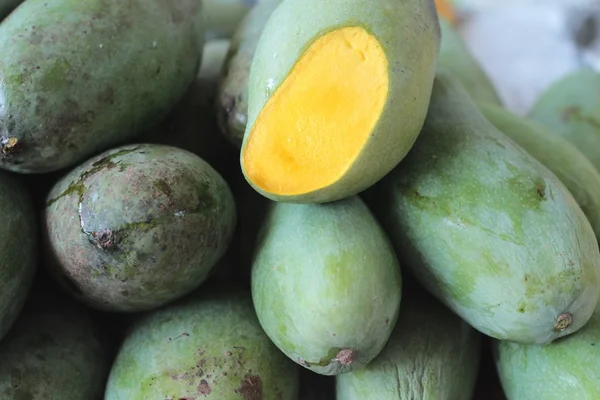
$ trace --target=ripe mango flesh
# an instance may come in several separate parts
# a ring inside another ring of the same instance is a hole
[[[576,146],[592,163],[599,172],[600,169],[600,73],[590,69],[584,69],[570,74],[552,85],[541,95],[529,113],[529,117],[541,123]]]
[[[326,204],[296,204],[276,202],[267,214],[257,241],[251,276],[252,294],[259,321],[267,334],[280,350],[297,363],[319,374],[334,375],[361,368],[373,359],[381,350],[389,337],[398,315],[401,293],[401,275],[397,259],[387,237],[362,200],[355,196],[343,200]]]
[[[449,310],[437,302],[426,298],[403,298],[398,321],[390,338],[383,350],[373,361],[363,368],[336,377],[336,400],[389,400],[420,399],[453,400],[472,400],[478,372],[481,346],[481,335]]]
[[[584,212],[593,228],[597,238],[600,238],[600,174],[587,158],[571,143],[560,136],[555,134],[543,125],[531,119],[518,116],[507,110],[491,104],[482,104],[480,109],[488,121],[510,138],[554,173],[568,189]]]
[[[285,0],[271,15],[259,40],[251,68],[248,91],[248,119],[240,157],[242,169],[249,183],[264,196],[277,201],[304,203],[328,202],[351,196],[374,184],[402,160],[413,144],[421,129],[429,101],[439,46],[439,24],[433,0]]]
[[[152,313],[135,323],[126,338],[118,354],[110,374],[104,400],[181,400],[185,399],[210,400],[298,400],[299,368],[277,349],[262,330],[254,312],[250,293],[226,291],[222,293],[192,297]]]
[[[598,300],[600,286],[600,253],[592,227],[572,196],[556,176],[486,120],[460,84],[450,74],[438,73],[425,126],[411,153],[396,169],[365,195],[391,238],[400,259],[429,291],[480,332],[498,339],[526,343],[547,343],[577,331],[588,321]]]

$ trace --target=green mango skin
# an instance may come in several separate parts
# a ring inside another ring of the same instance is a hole
[[[218,295],[211,294],[200,298],[194,297],[151,313],[136,323],[126,338],[112,368],[106,390],[105,400],[179,400],[183,399],[210,400],[298,400],[298,377],[299,368],[275,347],[262,330],[254,312],[250,294],[244,291],[235,293],[226,291]]]
[[[227,183],[210,165],[191,153],[174,147],[159,145],[130,145],[116,148],[92,158],[72,171],[58,182],[49,193],[45,215],[45,230],[47,251],[53,260],[52,273],[73,296],[90,306],[101,310],[129,312],[149,310],[175,300],[197,288],[207,277],[212,268],[224,254],[230,242],[236,223],[236,211],[233,197]]]
[[[52,299],[45,299],[54,304],[50,306],[27,307],[12,330],[0,344],[0,397],[4,400],[99,400],[103,398],[105,384],[110,368],[111,359],[106,340],[103,336],[99,335],[98,328],[86,311],[69,305],[58,307]]]
[[[564,399],[595,400],[600,398],[600,365],[598,361],[600,357],[600,314],[597,310],[590,320],[580,331],[575,334],[545,346],[525,345],[507,342],[494,342],[494,349],[497,368],[505,395],[508,400],[560,400]]]
[[[75,165],[93,154],[129,140],[163,119],[179,100],[195,78],[200,62],[203,36],[196,16],[199,11],[197,0],[166,1],[154,0],[133,0],[125,2],[116,0],[27,0],[0,24],[0,151],[0,167],[20,173],[44,173]]]
[[[206,40],[229,39],[233,36],[240,23],[256,4],[266,0],[195,0],[200,2],[203,9],[201,22],[205,26],[206,34]]]
[[[528,116],[544,125],[553,132],[568,140],[574,145],[588,158],[598,171],[600,171],[600,116],[600,74],[591,69],[583,69],[576,72],[569,74],[549,87],[540,97],[529,112]]]
[[[457,80],[448,74],[438,73],[427,118],[419,139],[410,154],[400,165],[365,196],[389,234],[401,261],[408,266],[423,286],[477,330],[496,339],[527,343],[546,343],[579,330],[589,319],[598,300],[600,280],[600,253],[592,227],[572,196],[556,176],[486,120]]]
[[[37,267],[38,233],[38,223],[33,202],[25,187],[13,176],[4,171],[0,171],[0,215],[2,215],[2,224],[0,224],[0,340],[4,337],[16,320],[23,307],[30,290]]]
[[[248,82],[251,66],[259,39],[268,20],[277,6],[281,3],[281,0],[263,0],[251,10],[241,22],[231,40],[231,46],[226,59],[219,90],[219,97],[217,107],[220,129],[224,136],[234,145],[241,148],[247,121],[248,109]]]
[[[336,400],[410,400],[414,399],[447,400],[472,400],[478,372],[481,348],[481,335],[449,310],[433,300],[425,298],[417,300],[403,298],[400,314],[395,328],[383,351],[363,369],[336,376]]]
[[[481,104],[480,109],[487,120],[553,172],[569,190],[589,220],[598,239],[600,235],[600,174],[592,164],[573,144],[559,136],[550,132],[544,125],[528,118],[520,117],[509,111],[491,104]]]
[[[327,204],[306,204],[274,203],[265,218],[257,243],[251,276],[251,283],[254,305],[263,329],[280,350],[297,363],[321,375],[336,375],[363,367],[379,353],[388,339],[398,315],[402,288],[400,267],[389,240],[363,201],[355,196]]]
[[[12,11],[21,3],[24,1],[22,0],[0,0],[0,22]]]
[[[485,72],[473,57],[456,31],[450,22],[440,17],[441,39],[440,51],[438,59],[438,68],[444,69],[451,74],[462,84],[464,88],[475,102],[502,105],[499,97],[493,85]]]
[[[360,192],[374,184],[398,164],[411,148],[419,134],[426,114],[432,88],[440,42],[440,31],[434,0],[327,0],[286,0],[277,7],[269,19],[258,42],[250,72],[248,87],[248,118],[242,146],[241,162],[243,171],[249,182],[258,192],[274,201],[301,203],[320,203],[344,199]],[[388,97],[380,118],[372,132],[372,139],[368,140],[353,165],[338,181],[324,188],[303,194],[286,196],[266,192],[252,183],[245,173],[243,159],[243,152],[250,133],[260,112],[310,45],[329,31],[350,26],[362,26],[378,39],[388,59],[390,83]]]

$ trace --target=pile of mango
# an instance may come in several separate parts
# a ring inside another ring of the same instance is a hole
[[[0,307],[0,400],[286,400],[505,399],[509,400],[600,399],[600,164],[600,74],[583,69],[552,85],[527,116],[517,116],[503,106],[492,84],[457,34],[450,5],[432,0],[0,0]]]

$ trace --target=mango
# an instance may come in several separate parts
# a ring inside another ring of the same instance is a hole
[[[472,55],[451,23],[442,18],[440,19],[441,33],[441,43],[438,61],[438,69],[442,68],[453,75],[458,80],[474,101],[481,103],[488,103],[497,105],[501,105],[501,101],[494,87],[486,73]]]
[[[582,69],[567,75],[543,92],[528,114],[530,118],[541,123],[576,146],[592,163],[600,172],[600,118],[596,116],[600,115],[600,73],[590,69]]]
[[[279,202],[272,204],[263,223],[257,242],[251,277],[252,296],[261,326],[279,349],[297,363],[321,375],[336,375],[363,367],[379,354],[389,337],[398,316],[401,294],[401,275],[398,260],[388,239],[370,211],[360,198],[355,196],[326,204],[296,204]]]
[[[192,297],[149,314],[134,324],[124,342],[111,370],[104,400],[180,400],[184,399],[245,400],[298,400],[298,367],[283,355],[272,343],[261,328],[253,309],[250,293],[243,291],[225,291],[219,294],[213,293]]]
[[[202,28],[198,23],[198,0],[165,1],[157,0],[134,0],[125,2],[117,0],[27,0],[0,24],[0,79],[2,86],[0,101],[0,167],[20,173],[36,173],[49,172],[76,165],[93,154],[130,140],[165,118],[194,80],[200,62],[202,45]]]
[[[128,312],[149,310],[173,301],[194,290],[206,279],[210,271],[227,250],[236,224],[236,212],[234,200],[227,183],[211,166],[197,156],[184,150],[164,145],[147,144],[122,146],[100,154],[77,167],[58,182],[49,193],[44,215],[46,247],[51,261],[52,273],[74,297],[92,307],[102,310]]]
[[[410,298],[403,298],[399,318],[390,338],[382,352],[370,363],[362,369],[336,376],[336,400],[425,399],[448,400],[472,400],[478,372],[481,348],[481,335],[449,310],[434,300],[425,297],[420,299]]]
[[[0,171],[0,215],[2,215],[2,222],[0,226],[0,340],[4,337],[16,320],[23,307],[30,290],[37,267],[38,233],[38,223],[33,202],[24,185],[13,176],[4,171]]]
[[[253,59],[259,39],[268,20],[275,8],[280,4],[282,0],[261,0],[246,16],[241,22],[231,40],[231,46],[227,55],[221,78],[217,108],[220,129],[224,136],[233,144],[240,148],[246,128],[248,109],[248,80]]]
[[[575,334],[545,346],[527,345],[505,342],[495,342],[494,346],[497,369],[507,400],[551,400],[568,399],[595,400],[600,398],[600,388],[598,381],[600,374],[600,350],[598,345],[600,341],[600,314],[597,310],[586,325]]]
[[[22,0],[0,0],[0,22],[12,11],[21,3],[24,1]]]
[[[406,159],[365,196],[389,235],[402,262],[409,267],[421,284],[447,306],[480,332],[500,340],[544,344],[577,331],[588,321],[598,300],[600,286],[600,253],[592,227],[568,190],[555,175],[486,120],[460,83],[449,74],[440,72],[437,77],[426,122],[419,139]]]
[[[600,238],[600,174],[587,158],[572,144],[560,136],[553,133],[543,125],[529,118],[521,117],[500,107],[489,104],[481,104],[480,109],[489,122],[533,156],[556,175],[567,188],[573,196],[590,222],[597,238]]]
[[[303,203],[320,203],[342,199],[358,193],[374,184],[401,161],[414,143],[424,122],[432,87],[440,39],[438,19],[433,0],[285,0],[271,15],[258,42],[251,68],[248,86],[248,119],[241,150],[240,161],[246,179],[258,192],[275,201]]]
[[[36,295],[35,301],[30,301],[10,333],[0,343],[0,397],[4,400],[77,400],[86,399],[93,400],[102,399],[110,367],[111,358],[106,338],[101,332],[98,325],[91,317],[87,311],[71,304]]]
[[[202,12],[201,19],[202,23],[205,28],[205,40],[229,39],[233,36],[236,30],[243,19],[252,9],[258,3],[265,0],[195,0],[202,4]]]
[[[454,25],[457,21],[457,17],[456,12],[454,8],[452,0],[435,0],[436,9],[437,9],[439,17],[440,17],[440,21],[444,20],[449,22]]]

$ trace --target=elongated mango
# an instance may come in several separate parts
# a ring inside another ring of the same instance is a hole
[[[396,321],[400,304],[401,288],[401,277],[399,265],[389,240],[362,200],[354,196],[347,199],[322,205],[275,203],[265,219],[258,241],[251,274],[252,294],[259,321],[269,337],[286,355],[299,364],[321,375],[335,375],[360,368],[376,357],[387,341]]]
[[[433,0],[286,0],[273,12],[259,40],[251,68],[248,91],[248,119],[240,156],[242,169],[249,183],[259,192],[272,200],[302,203],[328,202],[351,196],[373,185],[402,160],[413,144],[423,124],[429,101],[439,47],[439,24]]]
[[[528,118],[521,117],[500,107],[489,104],[484,104],[479,107],[486,119],[549,169],[565,184],[591,223],[597,238],[600,238],[600,174],[586,157],[572,144],[558,135],[552,133],[543,125]]]
[[[592,227],[573,197],[556,176],[487,121],[459,83],[449,74],[439,73],[434,88],[430,107],[423,131],[408,157],[390,174],[365,195],[395,244],[397,254],[426,288],[471,325],[483,333],[498,339],[527,343],[547,343],[577,331],[588,321],[599,298],[600,280],[600,253]]]

